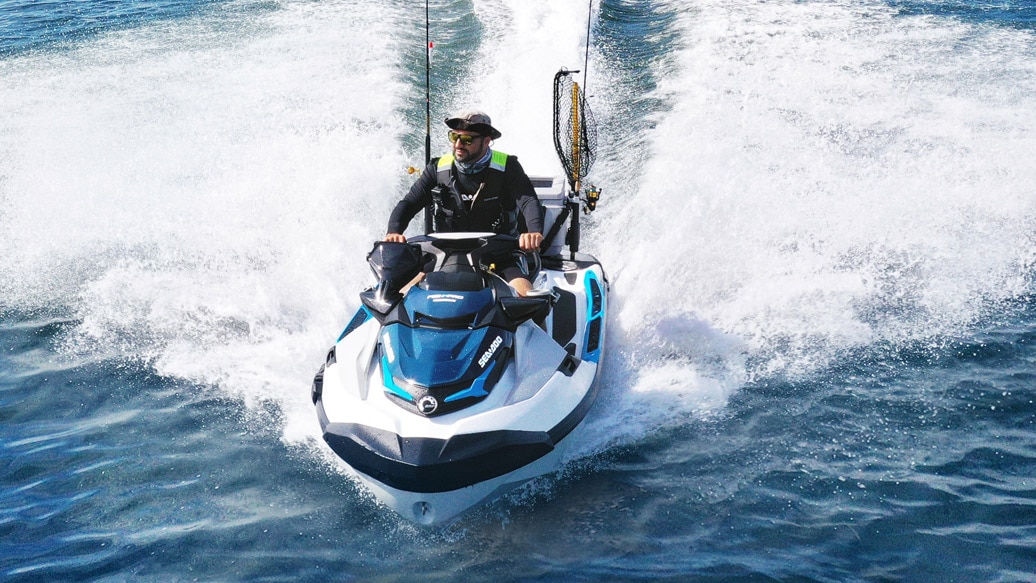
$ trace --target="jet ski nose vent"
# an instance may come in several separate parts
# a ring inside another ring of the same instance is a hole
[[[427,525],[433,523],[435,519],[435,514],[433,506],[425,501],[418,501],[413,506],[413,512],[415,521],[421,524]]]

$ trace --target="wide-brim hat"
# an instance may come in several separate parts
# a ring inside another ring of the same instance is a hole
[[[458,114],[445,120],[445,124],[452,129],[457,130],[476,132],[482,135],[488,136],[493,139],[497,139],[502,136],[501,132],[492,126],[491,118],[486,113],[476,110],[468,110]]]

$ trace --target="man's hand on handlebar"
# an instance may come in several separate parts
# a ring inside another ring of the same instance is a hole
[[[390,233],[385,236],[384,241],[389,242],[406,243],[406,238],[404,235],[397,233]]]
[[[543,240],[543,235],[539,233],[521,233],[519,239],[519,248],[523,251],[529,252],[534,251],[538,251]]]

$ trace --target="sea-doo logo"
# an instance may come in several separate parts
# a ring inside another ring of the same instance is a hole
[[[435,412],[438,406],[437,400],[432,395],[426,395],[419,400],[417,404],[419,411],[424,415],[429,415]]]
[[[497,336],[491,344],[487,350],[480,358],[478,362],[481,368],[485,368],[486,365],[492,357],[495,352],[502,342],[503,340],[501,336]]]

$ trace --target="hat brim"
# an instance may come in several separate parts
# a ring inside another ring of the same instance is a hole
[[[445,120],[446,125],[452,129],[475,132],[493,139],[497,139],[502,136],[501,132],[490,125],[485,123],[471,123],[464,119],[460,118],[449,118]]]

